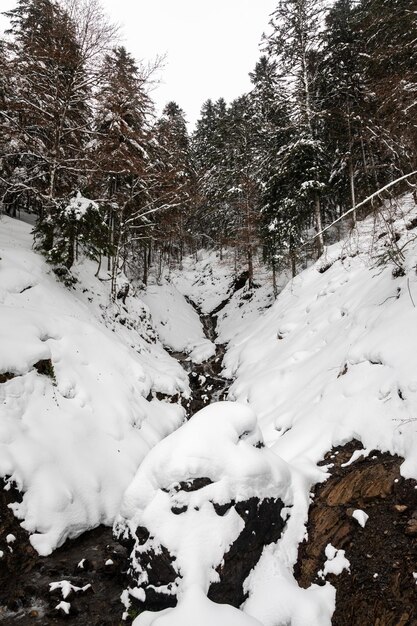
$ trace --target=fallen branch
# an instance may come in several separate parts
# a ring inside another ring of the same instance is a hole
[[[354,207],[353,207],[346,212],[345,213],[323,229],[315,234],[313,238],[305,242],[302,247],[303,247],[315,240],[317,238],[347,216],[366,204],[373,199],[383,192],[400,182],[414,175],[417,175],[417,170],[396,179],[378,190],[369,196]]]

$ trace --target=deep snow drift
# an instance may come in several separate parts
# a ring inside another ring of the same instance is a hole
[[[69,290],[59,283],[40,255],[31,251],[32,239],[28,225],[2,216],[0,224],[0,372],[3,376],[0,386],[0,477],[6,477],[24,492],[23,501],[14,505],[14,512],[32,536],[30,540],[39,553],[46,555],[65,540],[101,523],[111,525],[118,511],[123,492],[134,476],[139,464],[152,446],[179,426],[183,419],[183,411],[178,405],[146,399],[151,392],[188,394],[187,376],[176,361],[166,353],[157,339],[146,308],[137,298],[130,297],[126,307],[118,304],[109,307],[108,284],[94,278],[95,266],[85,261],[78,269],[80,281],[75,290]]]
[[[204,330],[199,316],[192,306],[186,301],[184,297],[172,283],[165,283],[161,285],[156,284],[148,286],[141,296],[144,303],[148,306],[159,337],[164,346],[176,352],[183,352],[189,355],[189,359],[194,363],[201,363],[214,355],[216,350],[214,344],[205,337]]]

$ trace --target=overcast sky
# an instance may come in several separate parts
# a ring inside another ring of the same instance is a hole
[[[160,110],[168,100],[175,100],[185,111],[189,122],[193,125],[203,102],[209,98],[216,99],[223,96],[228,102],[250,88],[248,72],[252,70],[259,56],[259,45],[263,31],[268,29],[269,16],[277,4],[277,0],[102,0],[102,4],[113,20],[121,25],[125,45],[137,59],[153,59],[156,55],[167,54],[166,65],[161,75],[162,82],[153,95]],[[16,5],[15,0],[0,0],[0,10],[6,10]]]

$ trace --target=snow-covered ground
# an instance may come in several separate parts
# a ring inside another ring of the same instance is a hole
[[[406,195],[395,208],[387,205],[382,215],[366,219],[349,238],[330,247],[319,261],[287,284],[272,307],[260,314],[271,302],[266,285],[245,297],[244,290],[233,297],[219,315],[219,341],[229,341],[224,362],[226,376],[234,379],[229,395],[230,400],[249,405],[256,415],[265,440],[273,452],[287,462],[292,472],[294,507],[282,539],[277,544],[266,549],[259,563],[246,582],[249,597],[242,609],[266,626],[300,625],[323,626],[329,625],[334,605],[334,590],[329,584],[304,590],[299,588],[292,574],[299,543],[304,537],[312,485],[326,479],[326,469],[317,465],[331,448],[355,439],[360,440],[366,450],[376,449],[400,455],[405,459],[401,469],[403,477],[417,478],[417,279],[416,273],[417,241],[415,227],[417,208],[411,195]],[[209,286],[207,269],[199,275],[196,263],[177,284],[180,289],[185,287],[189,298],[201,300],[202,285]],[[393,262],[378,263],[394,247],[405,271],[404,275],[397,276]]]
[[[146,306],[134,297],[129,297],[125,308],[121,303],[109,307],[109,283],[94,279],[96,267],[85,260],[77,269],[79,280],[75,290],[69,290],[59,283],[40,255],[33,252],[29,225],[3,216],[0,221],[0,373],[10,379],[0,385],[0,476],[6,477],[24,492],[23,501],[14,505],[14,512],[31,534],[31,542],[40,554],[46,555],[65,540],[101,523],[111,525],[118,511],[123,492],[133,478],[141,461],[152,446],[179,426],[183,419],[183,411],[178,405],[146,399],[152,392],[188,395],[188,378],[177,362],[168,355],[156,337]],[[40,374],[34,367],[40,360],[47,364]]]
[[[205,337],[204,330],[199,315],[172,283],[165,282],[160,285],[154,284],[147,287],[141,297],[148,307],[160,339],[165,346],[176,352],[183,352],[189,355],[189,359],[194,363],[201,363],[215,354],[215,345]]]
[[[126,309],[121,303],[109,306],[108,284],[94,278],[95,267],[85,262],[78,267],[79,284],[70,292],[58,282],[38,254],[32,253],[29,226],[6,218],[0,222],[0,373],[16,375],[0,385],[0,475],[11,477],[25,493],[22,503],[14,506],[38,551],[45,555],[64,540],[98,524],[116,521],[118,531],[144,524],[150,527],[155,542],[168,547],[180,563],[179,606],[156,614],[144,613],[134,622],[139,626],[190,626],[216,623],[220,626],[329,626],[335,603],[335,589],[328,583],[301,590],[292,574],[299,542],[304,538],[312,485],[327,479],[326,468],[317,465],[331,448],[357,438],[368,452],[374,448],[403,456],[402,475],[417,478],[417,236],[417,209],[410,195],[403,198],[395,212],[387,205],[384,217],[366,219],[349,238],[328,248],[320,260],[289,282],[273,304],[272,290],[265,274],[253,291],[244,287],[233,294],[235,269],[212,253],[186,260],[183,270],[171,273],[170,282],[150,286],[140,297],[129,296]],[[213,517],[210,502],[238,501],[255,493],[277,497],[292,505],[283,535],[277,544],[269,545],[244,585],[249,595],[241,611],[210,602],[205,595],[219,560],[240,530],[237,516]],[[218,315],[218,342],[228,342],[223,371],[232,381],[228,403],[213,404],[176,431],[184,416],[178,405],[145,399],[153,392],[188,394],[189,390],[185,373],[161,346],[187,353],[196,363],[213,353],[214,345],[205,339],[198,316],[183,296],[188,297],[206,314],[228,301]],[[204,476],[213,482],[186,495],[187,514],[173,515],[171,509],[179,496],[174,483]],[[328,544],[322,576],[350,567],[345,555]],[[394,247],[404,271],[393,274],[393,263],[377,264]],[[33,365],[51,359],[53,375],[40,374]],[[257,449],[253,444],[262,438],[268,448]]]

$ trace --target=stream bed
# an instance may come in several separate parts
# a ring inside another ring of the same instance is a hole
[[[16,490],[7,490],[3,480],[0,484],[0,545],[7,545],[7,536],[14,535],[13,547],[5,552],[0,561],[0,623],[6,626],[59,626],[70,623],[79,626],[128,626],[133,622],[134,612],[122,622],[123,606],[119,597],[128,586],[127,571],[129,564],[127,550],[113,538],[112,529],[102,526],[84,533],[76,539],[66,541],[64,545],[47,557],[40,557],[31,546],[28,533],[22,528],[7,505],[22,498]],[[188,373],[192,397],[179,400],[186,411],[188,419],[199,410],[212,402],[225,399],[231,382],[221,376],[225,347],[216,343],[216,354],[202,364],[193,364],[185,353],[171,353]],[[213,314],[204,315],[190,302],[200,315],[206,336],[214,343],[216,339],[216,314],[227,302],[222,303]],[[77,590],[71,590],[68,596],[64,598],[61,588],[50,591],[50,584],[68,580]]]

